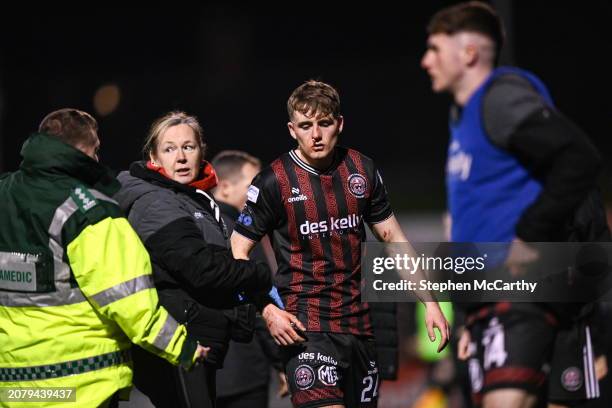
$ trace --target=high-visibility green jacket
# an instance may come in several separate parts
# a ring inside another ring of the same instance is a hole
[[[141,242],[110,196],[120,187],[114,178],[98,163],[71,146],[45,134],[35,134],[26,141],[22,149],[23,161],[18,171],[0,176],[0,388],[29,387],[76,387],[76,403],[55,403],[63,407],[92,407],[101,405],[120,389],[123,394],[131,386],[132,374],[129,352],[131,341],[175,364],[192,365],[197,344],[187,337],[186,328],[178,324],[158,302],[158,297],[153,285],[149,257]],[[10,405],[5,394],[0,406]],[[36,406],[50,406],[55,404],[47,401]]]

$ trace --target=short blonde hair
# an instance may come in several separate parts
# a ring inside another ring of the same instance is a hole
[[[331,115],[337,119],[341,114],[340,109],[340,98],[337,90],[332,86],[323,82],[315,80],[308,80],[293,91],[287,102],[287,107],[289,120],[293,120],[294,113],[297,111],[305,115],[314,114],[325,115],[323,116]]]
[[[143,152],[145,159],[149,159],[151,155],[155,153],[159,142],[159,138],[161,134],[171,127],[183,124],[187,125],[193,130],[201,150],[203,159],[205,154],[206,144],[203,138],[203,131],[201,126],[196,117],[189,115],[182,111],[172,111],[155,120],[150,129],[143,148]]]

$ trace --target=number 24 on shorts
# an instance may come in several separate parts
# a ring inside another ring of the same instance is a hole
[[[363,378],[362,383],[365,385],[361,393],[361,402],[370,402],[377,397],[378,391],[379,381],[379,377],[378,374],[370,375]]]

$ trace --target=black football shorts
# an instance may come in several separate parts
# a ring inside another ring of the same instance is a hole
[[[350,334],[306,332],[307,342],[297,345],[283,348],[285,369],[291,393],[291,398],[294,408],[311,408],[337,404],[342,404],[347,408],[373,408],[377,406],[379,381],[379,369],[377,364],[375,342],[373,338],[360,337]]]
[[[473,402],[477,406],[481,405],[483,395],[492,390],[508,388],[518,388],[543,398],[546,390],[546,382],[555,339],[556,329],[544,312],[535,307],[531,310],[509,310],[503,313],[494,313],[484,318],[474,321],[469,327],[471,337],[470,352],[471,356],[468,361],[468,367],[471,384]]]
[[[570,405],[575,402],[590,399],[597,399],[600,395],[599,385],[596,378],[594,364],[595,355],[591,335],[591,330],[589,326],[576,321],[573,326],[559,331],[556,337],[549,381],[549,401],[562,405]]]

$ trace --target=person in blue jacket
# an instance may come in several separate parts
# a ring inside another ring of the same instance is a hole
[[[420,63],[431,78],[433,92],[449,92],[454,100],[450,114],[450,135],[446,171],[448,206],[451,218],[451,242],[511,242],[506,264],[511,273],[520,273],[522,258],[536,255],[529,242],[554,242],[574,240],[593,240],[608,233],[600,206],[589,217],[594,228],[582,237],[571,237],[577,211],[592,195],[601,166],[600,156],[584,133],[556,109],[544,83],[532,73],[513,67],[496,67],[504,37],[503,26],[496,12],[484,2],[468,2],[445,8],[434,15],[428,26],[427,49]],[[554,346],[565,316],[556,309],[533,303],[474,304],[467,311],[467,327],[459,342],[459,357],[468,360],[474,404],[483,406],[526,407],[534,406],[542,395],[547,378],[547,368],[553,356],[561,353]],[[576,369],[567,374],[559,364],[560,373],[551,372],[549,401],[564,402],[597,397],[599,393],[594,371],[583,368],[582,348],[589,339],[589,327],[583,325],[571,346],[565,346],[566,354],[575,353],[575,360],[563,364]],[[591,354],[583,361],[591,363],[594,358]]]

